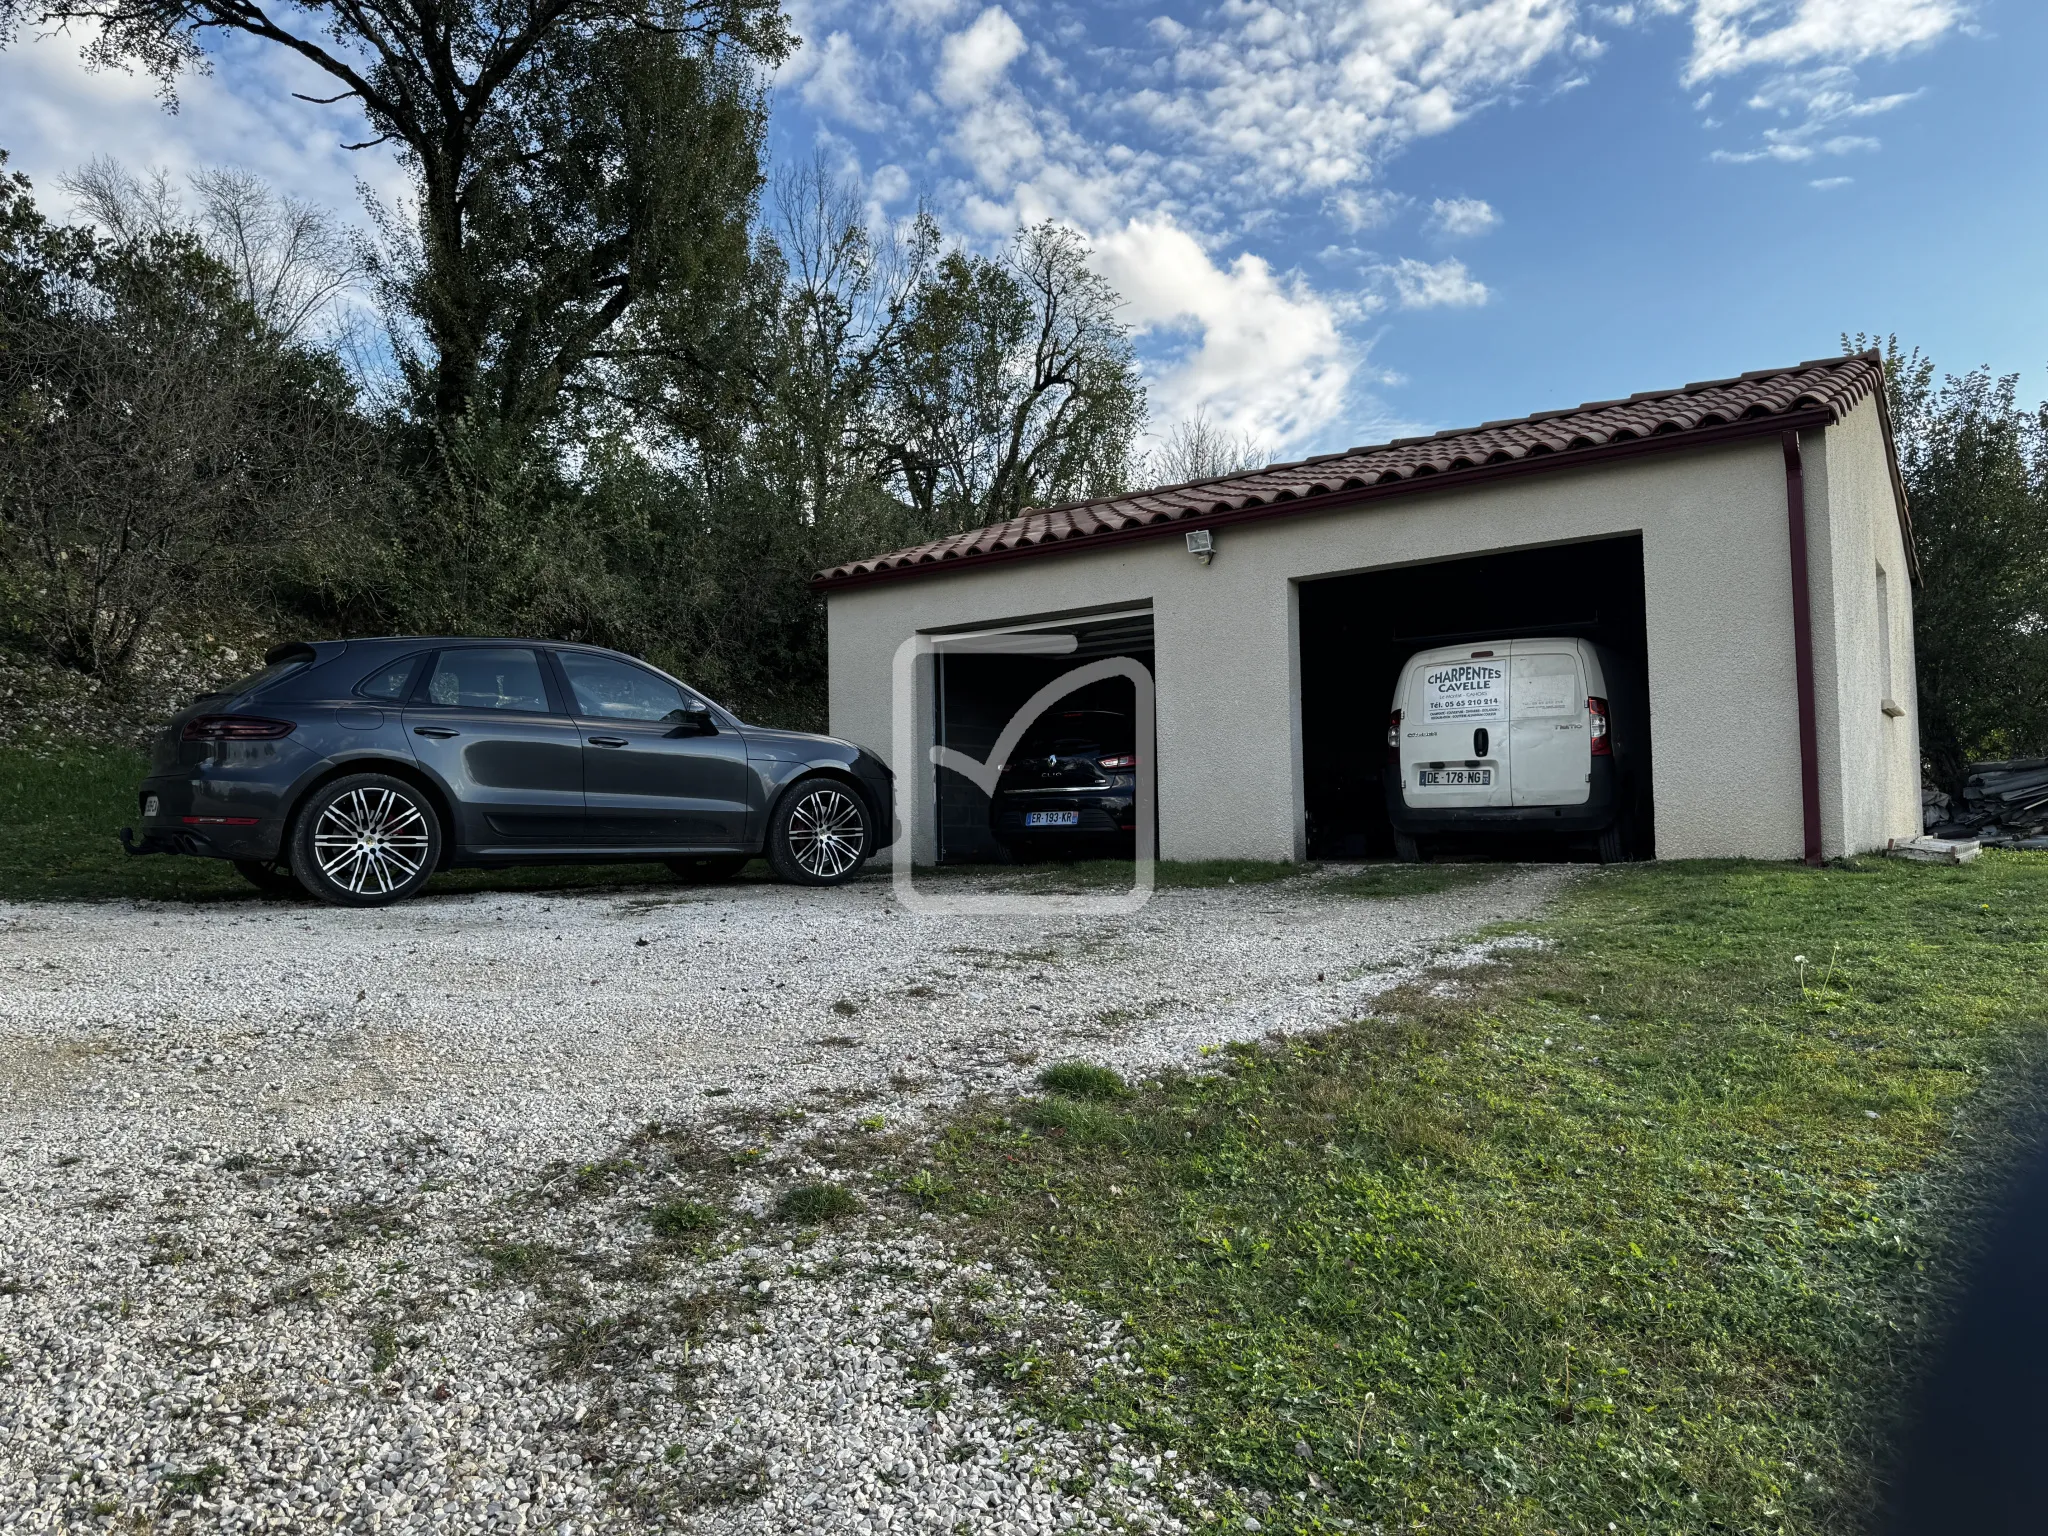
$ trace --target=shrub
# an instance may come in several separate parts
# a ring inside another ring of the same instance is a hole
[[[657,1236],[669,1239],[677,1239],[710,1231],[720,1224],[720,1214],[714,1207],[688,1200],[675,1200],[657,1206],[651,1214],[651,1224]]]
[[[860,1201],[852,1192],[837,1184],[818,1183],[796,1187],[786,1192],[777,1203],[776,1214],[783,1220],[811,1223],[823,1222],[851,1214],[860,1208]]]
[[[1109,1101],[1127,1097],[1131,1091],[1119,1074],[1109,1068],[1082,1062],[1064,1062],[1049,1067],[1040,1073],[1038,1081],[1049,1092],[1073,1099]]]

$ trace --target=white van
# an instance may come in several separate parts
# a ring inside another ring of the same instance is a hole
[[[1410,862],[1422,856],[1421,839],[1441,835],[1501,832],[1554,834],[1593,841],[1604,863],[1627,857],[1638,786],[1634,688],[1609,688],[1624,670],[1613,653],[1581,638],[1509,638],[1426,650],[1411,656],[1400,675],[1388,728],[1387,803],[1398,858]]]

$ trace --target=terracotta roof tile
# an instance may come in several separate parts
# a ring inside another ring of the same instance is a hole
[[[1882,362],[1874,351],[1708,381],[1363,447],[1213,479],[1045,509],[1030,508],[1016,518],[822,571],[815,584],[825,587],[1060,546],[1158,526],[1282,506],[1307,511],[1317,499],[1338,500],[1358,491],[1493,465],[1528,463],[1656,437],[1672,448],[1687,447],[1687,439],[1742,423],[1817,411],[1836,422],[1882,384]]]

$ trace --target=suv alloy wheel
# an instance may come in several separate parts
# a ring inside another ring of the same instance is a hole
[[[417,894],[439,865],[443,839],[440,821],[426,795],[413,784],[392,776],[369,773],[347,776],[322,787],[307,799],[297,816],[292,836],[289,868],[310,893],[329,903],[350,906],[380,906]]]

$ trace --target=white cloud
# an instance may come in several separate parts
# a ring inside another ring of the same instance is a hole
[[[1404,258],[1378,271],[1393,284],[1402,309],[1415,309],[1441,307],[1476,307],[1486,303],[1490,295],[1484,284],[1471,276],[1463,262],[1453,258],[1432,264],[1413,258]]]
[[[1744,104],[1750,109],[1793,121],[1790,126],[1764,130],[1761,147],[1746,151],[1716,151],[1710,158],[1726,162],[1745,163],[1763,160],[1800,164],[1823,154],[1835,155],[1879,148],[1879,140],[1866,134],[1838,132],[1836,126],[1886,113],[1918,97],[1916,91],[1863,99],[1856,94],[1854,73],[1845,65],[1831,65],[1800,73],[1781,74],[1770,79]]]
[[[1898,54],[1935,41],[1964,21],[1970,8],[1960,0],[1794,0],[1790,5],[1762,0],[1697,0],[1693,13],[1693,48],[1683,76],[1687,86],[1761,66],[1790,68],[1820,60],[1854,63]]]
[[[1470,238],[1488,233],[1501,223],[1501,216],[1484,200],[1470,198],[1434,199],[1426,227],[1448,239]]]
[[[1374,306],[1370,299],[1350,311],[1297,277],[1278,274],[1261,257],[1243,253],[1221,265],[1190,233],[1162,215],[1132,219],[1094,239],[1094,266],[1127,300],[1124,317],[1136,330],[1161,342],[1167,361],[1152,369],[1148,384],[1155,420],[1172,422],[1201,410],[1223,431],[1279,444],[1302,443],[1340,417],[1364,347],[1344,335],[1343,322]]]
[[[1352,0],[1226,0],[1202,29],[1182,29],[1163,64],[1163,78],[1118,103],[1181,148],[1218,166],[1244,193],[1263,199],[1367,183],[1387,154],[1415,137],[1442,132],[1578,43],[1572,0],[1398,0],[1366,6]]]
[[[1814,189],[1823,191],[1832,190],[1853,184],[1855,178],[1847,175],[1827,177],[1811,180],[1808,185]]]
[[[869,181],[869,194],[879,205],[886,206],[902,201],[910,192],[911,182],[908,173],[899,165],[888,163],[876,168]]]
[[[917,30],[930,30],[951,19],[960,9],[961,0],[890,0],[889,9],[894,18],[903,24]]]
[[[330,96],[333,82],[275,47],[236,40],[222,47],[216,70],[180,79],[181,111],[165,112],[149,77],[115,70],[87,70],[79,57],[83,36],[37,37],[26,31],[0,53],[0,102],[6,102],[4,148],[10,152],[9,169],[28,173],[44,211],[68,218],[70,205],[56,181],[96,156],[109,155],[135,169],[162,168],[179,178],[212,166],[238,167],[357,223],[362,216],[357,182],[367,183],[378,197],[403,209],[411,182],[388,147],[350,152],[341,145],[375,136],[347,105],[323,107],[293,99],[292,92]]]
[[[1325,200],[1324,207],[1350,232],[1357,233],[1382,227],[1390,223],[1407,206],[1409,199],[1400,194],[1384,190],[1372,191],[1346,189]]]
[[[870,65],[851,36],[842,29],[828,33],[822,42],[811,40],[792,57],[782,76],[783,84],[796,84],[803,103],[820,113],[860,127],[876,127],[882,120],[882,109],[873,94]]]
[[[1860,99],[1853,67],[1928,46],[1965,24],[1971,7],[1963,0],[1695,0],[1692,15],[1693,45],[1681,78],[1690,87],[1718,78],[1759,69],[1772,71],[1746,104],[1752,109],[1800,119],[1794,126],[1766,129],[1758,146],[1746,151],[1716,151],[1712,159],[1737,163],[1767,160],[1791,163],[1880,146],[1874,137],[1832,131],[1833,124],[1888,111],[1913,99],[1917,92]]]
[[[942,45],[934,88],[940,101],[957,108],[971,106],[986,99],[1002,82],[1008,67],[1027,49],[1023,32],[1001,6],[990,6],[965,30],[947,36]]]

